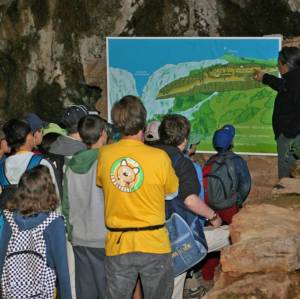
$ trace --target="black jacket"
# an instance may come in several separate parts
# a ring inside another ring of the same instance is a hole
[[[300,132],[300,70],[295,70],[287,73],[282,76],[282,79],[269,74],[264,74],[263,79],[263,83],[269,86],[278,92],[275,99],[274,108],[273,112],[272,119],[273,130],[275,135],[276,140],[281,133],[288,138],[295,138]]]
[[[174,168],[177,176],[179,180],[179,195],[180,199],[184,201],[188,196],[193,194],[198,195],[200,192],[200,185],[197,174],[192,161],[188,158],[184,156],[184,155],[178,148],[174,146],[162,145],[155,146],[165,151],[169,156],[171,160],[176,156],[179,155],[181,156]]]

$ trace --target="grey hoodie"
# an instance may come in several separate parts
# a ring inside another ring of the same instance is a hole
[[[86,149],[86,145],[82,142],[78,140],[72,138],[68,136],[60,135],[55,142],[53,142],[50,148],[49,152],[54,154],[61,155],[68,157],[72,156],[77,152],[81,150],[85,150]]]
[[[99,150],[97,149],[88,149],[75,154],[71,160],[66,170],[64,178],[64,190],[63,195],[62,210],[67,222],[68,237],[74,246],[81,246],[99,248],[105,248],[105,237],[106,231],[104,221],[104,206],[102,189],[96,186],[97,159]]]

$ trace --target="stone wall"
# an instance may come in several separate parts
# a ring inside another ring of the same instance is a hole
[[[300,299],[300,225],[299,221],[300,213],[300,188],[299,179],[290,179],[286,178],[279,181],[282,187],[278,189],[275,188],[268,198],[249,201],[238,214],[234,216],[230,229],[232,245],[225,248],[221,251],[221,270],[218,274],[214,288],[202,299]]]
[[[105,37],[110,36],[259,36],[279,33],[285,36],[300,36],[299,6],[297,0],[266,0],[262,1],[252,0],[235,1],[209,0],[80,0],[0,0],[0,117],[18,116],[27,111],[34,111],[40,114],[43,118],[56,120],[60,118],[62,107],[72,103],[83,103],[92,108],[97,107],[102,110],[103,115],[107,115],[106,100],[106,92]]]

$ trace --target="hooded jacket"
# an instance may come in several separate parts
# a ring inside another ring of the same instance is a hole
[[[99,149],[89,149],[76,153],[73,157],[67,167],[64,178],[64,186],[62,210],[67,222],[68,239],[72,242],[73,246],[81,246],[97,248],[104,248],[105,244],[105,238],[106,230],[104,222],[104,206],[102,189],[97,186],[96,182],[97,160]]]
[[[43,234],[45,239],[47,261],[47,265],[55,271],[58,282],[57,288],[58,294],[57,299],[72,299],[69,274],[67,253],[64,222],[62,216],[54,220],[48,225]],[[49,215],[49,213],[39,213],[29,217],[24,216],[18,212],[14,212],[14,220],[20,230],[29,230],[36,227],[44,221]],[[8,244],[12,234],[12,230],[6,219],[4,219],[3,230],[0,239],[0,277],[2,276],[3,268],[5,262],[5,258],[8,246]]]

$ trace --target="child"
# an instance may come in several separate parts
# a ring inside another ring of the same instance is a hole
[[[74,154],[67,167],[64,179],[64,193],[62,207],[63,212],[66,217],[69,241],[71,241],[73,248],[75,260],[75,281],[76,295],[77,299],[103,299],[105,294],[105,274],[104,270],[105,244],[105,238],[106,230],[104,222],[104,206],[102,189],[96,186],[96,178],[97,160],[99,149],[107,142],[106,125],[105,121],[96,115],[89,115],[80,119],[78,126],[78,130],[80,137],[87,147],[87,149]]]
[[[25,172],[20,179],[19,187],[11,201],[7,205],[7,210],[4,210],[5,217],[2,235],[0,241],[0,263],[1,287],[2,297],[8,299],[21,298],[54,299],[55,288],[57,291],[57,298],[72,299],[68,270],[65,233],[64,221],[58,213],[54,212],[58,204],[58,200],[53,182],[49,171],[46,166],[40,165]],[[17,285],[14,281],[18,281]]]
[[[216,210],[224,223],[231,224],[233,216],[238,212],[239,208],[241,208],[249,193],[251,188],[251,178],[246,161],[240,156],[233,152],[234,144],[234,139],[236,130],[234,126],[230,124],[226,124],[222,128],[215,131],[212,142],[214,148],[217,152],[216,154],[210,157],[203,169],[204,184],[205,192],[205,199],[208,205]],[[202,274],[205,286],[211,286],[213,283],[215,269],[219,263],[219,255],[214,253],[208,255],[202,267]]]
[[[0,178],[0,183],[2,186],[11,185],[17,185],[21,176],[25,171],[27,169],[29,169],[39,164],[46,166],[49,170],[57,191],[58,193],[57,179],[56,181],[55,171],[51,164],[44,157],[40,155],[36,155],[32,152],[34,149],[36,142],[35,138],[32,132],[29,124],[25,121],[17,119],[11,119],[4,125],[3,129],[8,145],[15,154],[10,156],[5,160],[1,171],[3,172]]]

